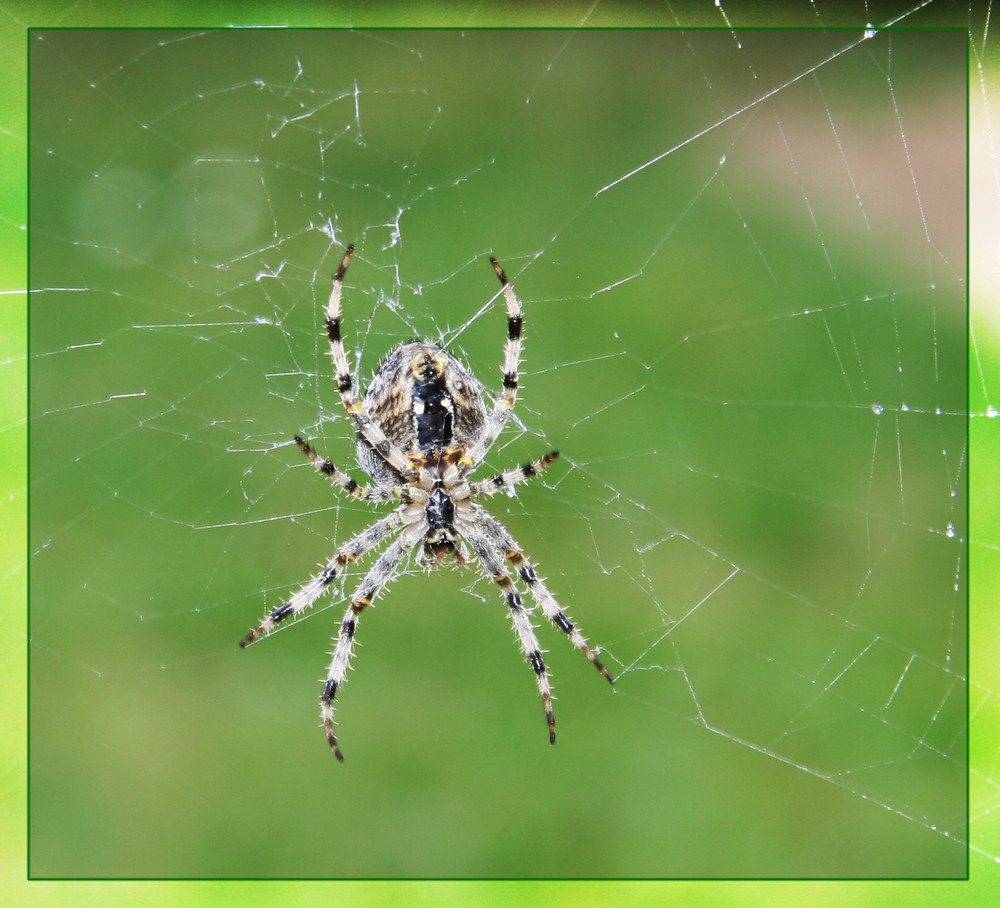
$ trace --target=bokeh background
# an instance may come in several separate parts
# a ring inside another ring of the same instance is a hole
[[[34,877],[960,877],[966,870],[966,628],[965,35],[961,32],[747,32],[599,31],[245,31],[41,31],[31,35],[31,865]],[[351,434],[340,414],[319,319],[331,272],[348,241],[358,245],[345,290],[346,334],[365,378],[391,346],[416,335],[444,341],[488,383],[498,380],[504,319],[488,254],[500,257],[526,306],[527,350],[520,420],[488,459],[498,469],[558,446],[565,456],[542,481],[494,505],[620,678],[614,692],[548,627],[541,630],[555,677],[560,744],[549,748],[530,672],[521,662],[495,589],[469,572],[407,573],[362,620],[356,664],[337,711],[346,764],[333,761],[317,727],[316,696],[344,596],[245,653],[235,647],[244,631],[373,515],[331,493],[288,440],[301,431],[338,462],[353,467]]]
[[[666,10],[613,2],[548,7],[546,23],[586,28],[604,25],[734,28],[733,47],[753,26],[794,25],[818,29],[897,21],[904,27],[951,26],[969,30],[968,95],[971,146],[970,417],[972,505],[970,577],[972,665],[970,700],[971,759],[970,882],[839,883],[583,882],[418,883],[342,882],[100,883],[24,881],[26,785],[23,748],[26,634],[23,610],[11,610],[0,663],[8,696],[6,734],[0,737],[5,786],[0,859],[6,887],[24,904],[134,904],[175,904],[194,900],[224,904],[327,904],[332,897],[340,904],[463,904],[488,900],[493,904],[592,904],[612,898],[623,905],[707,898],[715,904],[773,904],[776,898],[807,900],[812,904],[882,904],[889,895],[916,904],[968,904],[991,896],[1000,846],[995,820],[996,698],[996,562],[998,531],[994,477],[998,474],[994,391],[1000,366],[995,300],[998,195],[990,126],[996,93],[996,47],[987,4],[960,8],[950,4],[759,4],[749,9],[677,1]],[[45,3],[4,2],[5,24],[0,30],[11,91],[0,100],[4,129],[0,136],[4,157],[0,262],[8,303],[1,309],[4,358],[3,430],[13,443],[0,449],[4,493],[0,498],[5,531],[0,540],[6,554],[2,586],[6,599],[16,606],[26,595],[23,530],[26,507],[25,465],[19,441],[26,426],[21,413],[25,382],[25,228],[27,216],[25,184],[27,26],[260,24],[263,17],[241,5],[210,3],[186,6],[182,13],[158,8],[127,10],[55,2]],[[454,14],[400,5],[361,12],[336,4],[294,3],[270,8],[266,18],[277,25],[437,24],[455,26],[540,24],[539,15],[483,3],[457,21]]]

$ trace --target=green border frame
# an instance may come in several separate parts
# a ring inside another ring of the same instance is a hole
[[[386,3],[360,10],[341,0],[263,5],[226,2],[122,8],[51,0],[16,0],[0,5],[0,51],[7,90],[0,100],[0,357],[6,379],[0,401],[0,547],[0,601],[12,604],[0,643],[0,682],[7,694],[0,759],[4,796],[0,802],[0,886],[18,906],[227,904],[368,905],[584,905],[613,902],[621,906],[702,902],[714,905],[772,905],[779,901],[821,906],[882,904],[894,898],[911,905],[966,905],[991,902],[1000,887],[1000,867],[987,853],[999,850],[1000,820],[978,816],[971,831],[969,880],[957,882],[866,881],[790,882],[633,881],[579,882],[500,881],[210,882],[27,881],[27,819],[26,741],[27,703],[27,582],[27,292],[27,29],[35,27],[209,27],[270,24],[292,27],[727,27],[713,3],[676,0],[669,5],[571,0],[539,10],[489,0],[470,11],[445,5]],[[993,260],[1000,231],[1000,209],[989,129],[990,93],[1000,99],[1000,52],[986,30],[987,11],[931,2],[906,20],[906,25],[970,29],[970,329],[970,411],[984,415],[988,389],[1000,387],[1000,321],[986,319],[1000,297],[1000,278]],[[987,803],[988,791],[977,798],[976,778],[989,778],[1000,734],[998,709],[976,710],[1000,688],[1000,619],[992,617],[1000,590],[1000,449],[997,419],[971,418],[970,423],[970,530],[971,706],[970,743],[972,803]],[[727,11],[732,28],[816,26],[814,7],[805,2],[793,9],[788,2]],[[824,11],[826,27],[863,27],[834,4]]]

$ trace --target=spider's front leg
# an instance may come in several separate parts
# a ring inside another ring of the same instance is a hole
[[[496,441],[514,409],[519,383],[519,371],[522,343],[523,311],[520,302],[509,283],[504,271],[495,258],[491,257],[490,261],[501,283],[507,309],[507,338],[504,349],[503,378],[503,390],[494,400],[493,408],[475,444],[461,461],[467,472],[480,462]]]
[[[388,438],[382,428],[373,420],[356,394],[347,354],[341,338],[341,301],[344,279],[354,248],[352,244],[347,247],[340,266],[334,276],[326,311],[325,322],[340,396],[358,431],[378,454],[399,474],[407,477],[413,475],[413,464]]]

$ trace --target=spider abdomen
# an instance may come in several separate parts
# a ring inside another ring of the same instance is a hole
[[[364,408],[374,422],[401,452],[418,460],[455,447],[469,448],[475,443],[488,417],[479,383],[460,361],[440,345],[427,341],[412,341],[397,348],[389,354],[374,375],[364,399]],[[379,481],[389,481],[392,473],[383,456],[374,451],[363,434],[358,435],[358,455],[363,467]]]
[[[448,356],[443,350],[436,358],[419,352],[413,359],[412,403],[417,446],[420,451],[443,450],[452,443],[452,418],[454,405],[445,380]]]

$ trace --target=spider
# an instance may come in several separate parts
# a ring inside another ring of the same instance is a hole
[[[566,614],[506,527],[476,502],[540,474],[559,456],[557,451],[479,482],[468,479],[498,438],[516,404],[523,310],[499,263],[490,257],[506,301],[508,331],[504,354],[503,389],[487,409],[482,385],[451,353],[431,341],[412,341],[392,350],[376,372],[363,399],[358,398],[341,334],[341,301],[343,280],[355,246],[348,246],[333,280],[325,321],[340,396],[356,428],[358,461],[375,484],[364,487],[296,435],[295,442],[318,470],[345,493],[372,503],[395,502],[397,507],[341,546],[324,568],[284,602],[273,608],[239,644],[244,648],[312,605],[351,562],[395,536],[361,581],[340,625],[321,698],[321,715],[328,742],[338,760],[344,760],[334,733],[334,697],[346,679],[360,615],[399,573],[406,557],[415,550],[417,564],[427,568],[438,566],[450,556],[461,565],[472,555],[504,596],[522,652],[533,671],[543,701],[551,744],[557,740],[548,671],[530,618],[534,606],[525,606],[512,575],[519,576],[546,618],[613,684],[614,680]]]

